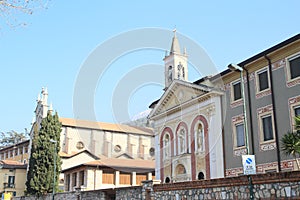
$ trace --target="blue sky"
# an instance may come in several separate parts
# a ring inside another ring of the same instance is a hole
[[[24,133],[24,128],[30,129],[30,124],[34,115],[37,95],[44,86],[48,87],[49,95],[49,101],[62,117],[81,118],[73,113],[73,101],[74,87],[82,66],[91,53],[109,39],[119,36],[129,31],[151,27],[170,31],[170,37],[166,43],[170,45],[173,30],[176,25],[178,33],[190,38],[205,50],[215,65],[218,72],[224,70],[227,65],[232,62],[238,63],[300,32],[299,21],[299,12],[300,2],[296,0],[284,1],[219,1],[129,1],[92,1],[80,0],[73,2],[51,0],[47,9],[38,11],[29,16],[19,15],[15,17],[20,21],[28,23],[25,27],[10,28],[1,23],[0,42],[0,90],[1,100],[0,106],[2,113],[0,117],[0,132],[14,130]],[[161,65],[162,69],[161,74],[153,75],[163,78],[163,63],[164,51],[156,49],[142,49],[118,57],[108,67],[96,86],[93,109],[95,110],[96,120],[108,122],[119,122],[116,116],[118,106],[113,107],[114,90],[120,81],[133,70],[149,64]],[[151,102],[161,96],[163,86],[154,82],[153,84],[143,84],[131,92],[129,99],[119,99],[126,102],[126,109],[130,117],[146,109]],[[194,70],[189,74],[191,82],[202,76]],[[100,54],[99,59],[104,59]]]

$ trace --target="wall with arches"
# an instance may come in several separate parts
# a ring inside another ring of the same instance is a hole
[[[196,180],[200,177],[203,179],[219,178],[224,176],[223,151],[218,147],[222,145],[222,135],[220,105],[220,98],[216,96],[207,101],[192,105],[189,107],[173,113],[155,121],[156,146],[160,147],[156,154],[156,178],[161,180],[164,183],[167,179],[171,182],[176,182]],[[184,172],[186,173],[178,173],[179,171]]]

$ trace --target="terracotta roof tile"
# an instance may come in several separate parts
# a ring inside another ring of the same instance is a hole
[[[140,160],[126,159],[108,158],[107,159],[97,160],[86,163],[85,164],[85,165],[90,166],[103,166],[112,167],[129,168],[148,169],[155,169],[155,161],[151,160]]]
[[[12,160],[1,160],[0,163],[1,167],[5,169],[26,169],[27,166],[28,165],[21,162]]]
[[[1,160],[2,163],[8,165],[24,165],[24,164],[18,161],[10,160]]]
[[[121,124],[117,124],[101,122],[97,122],[84,120],[80,120],[68,118],[60,118],[60,122],[65,126],[79,127],[83,128],[96,129],[111,131],[128,133],[132,133],[146,135],[154,135],[153,130],[150,128],[143,128],[126,125]]]

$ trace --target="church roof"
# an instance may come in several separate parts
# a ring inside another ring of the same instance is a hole
[[[69,158],[77,156],[77,155],[85,153],[89,155],[95,159],[99,159],[99,157],[95,155],[86,149],[78,152],[72,152],[71,154],[67,154],[67,153],[61,151],[60,153],[59,151],[59,155],[63,158]]]
[[[154,170],[155,168],[155,161],[153,160],[140,160],[130,159],[110,158],[105,158],[107,159],[102,159],[88,162],[68,169],[62,170],[62,172],[69,171],[67,170],[72,170],[75,168],[82,167],[80,166],[99,167],[106,167],[118,169],[125,169],[123,168],[130,169],[135,169],[146,170],[144,169],[150,170]]]
[[[27,164],[22,163],[18,161],[10,160],[1,160],[0,163],[1,168],[8,169],[25,169],[27,168]]]
[[[60,122],[61,122],[63,126],[67,126],[74,127],[91,129],[102,130],[110,131],[114,132],[131,133],[143,135],[152,135],[154,134],[152,129],[150,128],[144,128],[126,125],[122,124],[118,124],[102,122],[98,122],[92,121],[82,120],[67,118],[60,118]]]

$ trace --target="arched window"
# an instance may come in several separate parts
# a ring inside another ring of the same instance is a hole
[[[202,123],[198,123],[195,128],[195,140],[196,138],[195,145],[196,143],[195,147],[195,151],[198,152],[203,152],[205,150],[204,145],[205,145],[204,142],[205,142],[204,137],[204,129]]]
[[[172,66],[169,66],[168,71],[168,80],[171,81],[172,81],[173,77],[172,72]]]
[[[203,172],[199,172],[198,175],[198,180],[203,180],[204,178],[204,173]]]

